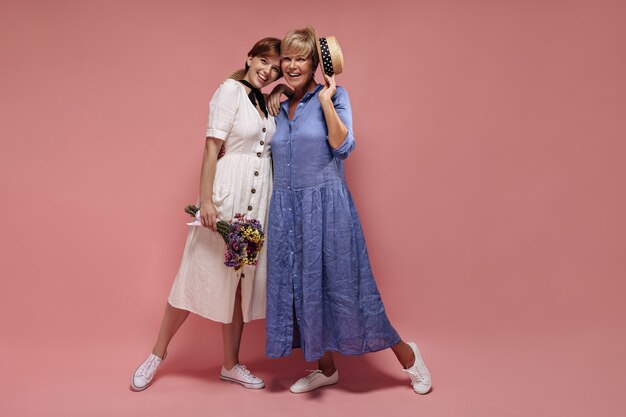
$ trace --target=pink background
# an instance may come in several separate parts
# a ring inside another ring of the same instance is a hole
[[[317,1],[313,2],[105,1],[4,1],[0,2],[1,264],[0,415],[7,416],[255,415],[291,415],[498,416],[623,416],[626,410],[623,392],[625,372],[626,180],[626,8],[621,1]],[[192,316],[176,338],[153,386],[142,394],[128,391],[131,373],[152,347],[169,289],[179,263],[187,231],[182,207],[195,200],[209,99],[222,79],[241,64],[255,40],[309,24],[340,40],[347,68],[337,81],[351,92],[358,149],[347,162],[347,176],[363,222],[377,281],[391,320],[405,339],[418,341],[433,375],[435,390],[424,398],[414,394],[390,351],[338,360],[343,378],[338,386],[302,396],[289,395],[286,388],[309,367],[298,353],[285,360],[264,359],[264,322],[254,322],[244,333],[242,360],[266,379],[269,387],[258,393],[218,382],[222,336],[217,324]]]

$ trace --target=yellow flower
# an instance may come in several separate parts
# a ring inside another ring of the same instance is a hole
[[[242,236],[246,239],[251,241],[255,243],[260,243],[263,239],[263,237],[257,229],[253,229],[253,228],[249,226],[245,226],[241,228]]]

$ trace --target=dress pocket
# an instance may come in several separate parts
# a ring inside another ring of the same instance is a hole
[[[221,184],[215,184],[213,192],[213,202],[219,214],[219,219],[224,220],[230,220],[233,216],[233,212],[234,206],[231,195],[231,187]]]

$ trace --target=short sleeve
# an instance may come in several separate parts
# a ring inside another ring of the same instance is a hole
[[[355,147],[355,141],[352,126],[352,116],[351,107],[347,91],[342,87],[337,87],[337,91],[333,98],[333,104],[339,117],[348,130],[348,132],[344,141],[340,147],[336,149],[330,146],[335,157],[339,159],[346,159]]]
[[[223,82],[212,97],[210,104],[208,123],[206,133],[206,137],[211,137],[223,140],[227,138],[234,124],[238,108],[240,95],[238,90],[239,88],[235,81],[229,79]]]

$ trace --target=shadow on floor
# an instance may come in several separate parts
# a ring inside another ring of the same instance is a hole
[[[400,365],[394,361],[389,361],[388,369],[381,369],[379,365],[373,365],[367,355],[350,357],[335,355],[335,361],[340,374],[339,383],[331,387],[299,395],[314,398],[321,396],[326,389],[340,390],[357,393],[377,391],[402,386],[409,388],[410,384],[409,380],[402,371]],[[290,356],[278,359],[261,358],[243,363],[258,376],[264,379],[266,383],[266,390],[273,393],[286,392],[297,379],[306,375],[309,370],[316,369],[316,363],[308,363],[303,360],[300,352],[296,352]],[[205,381],[218,382],[221,365],[200,366],[196,367],[183,357],[171,357],[164,362],[155,378],[155,382],[164,377],[177,375]]]

